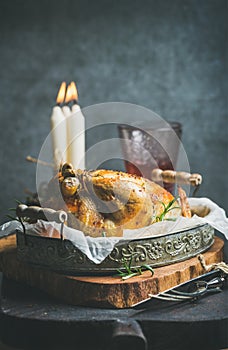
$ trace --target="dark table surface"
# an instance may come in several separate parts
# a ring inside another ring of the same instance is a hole
[[[3,277],[1,293],[0,328],[2,341],[6,344],[25,349],[65,349],[119,349],[119,350],[128,348],[140,350],[146,349],[225,349],[228,345],[228,290],[226,286],[222,292],[208,295],[195,302],[176,303],[151,301],[139,309],[103,309],[66,305],[48,296],[44,293],[20,283],[15,282]]]

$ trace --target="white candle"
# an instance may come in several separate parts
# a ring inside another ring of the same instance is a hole
[[[67,88],[66,94],[65,97],[65,104],[62,108],[62,111],[65,116],[65,117],[69,117],[70,116],[72,112],[68,104],[72,101],[72,93],[71,84],[69,84]]]
[[[69,117],[72,113],[72,112],[69,106],[66,105],[62,107],[62,110],[63,114],[65,117]]]
[[[67,161],[72,164],[75,169],[85,169],[85,119],[80,107],[77,103],[78,98],[77,91],[75,84],[72,81],[71,86],[71,90],[72,98],[75,102],[72,108],[72,114],[67,117],[67,136],[68,146],[67,157]]]
[[[51,133],[53,152],[53,159],[56,167],[58,168],[60,164],[66,162],[67,156],[66,157],[67,139],[67,130],[66,119],[63,113],[61,108],[57,105],[55,106],[54,106],[52,110],[52,114],[50,119],[51,123]],[[65,81],[61,85],[57,98],[57,103],[62,103],[64,100],[66,85]]]

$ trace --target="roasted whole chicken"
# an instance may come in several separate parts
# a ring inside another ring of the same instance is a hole
[[[122,236],[123,229],[134,229],[144,227],[157,222],[162,217],[166,219],[174,219],[181,215],[181,210],[173,195],[157,184],[144,178],[119,171],[105,170],[84,171],[80,170],[74,170],[71,165],[66,163],[61,168],[59,172],[49,183],[47,193],[45,200],[45,205],[56,210],[62,209],[68,212],[68,226],[81,230],[86,234],[94,237],[103,236]],[[169,206],[169,210],[165,211]]]

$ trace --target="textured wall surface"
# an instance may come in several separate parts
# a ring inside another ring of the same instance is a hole
[[[110,101],[118,101],[129,102],[148,107],[166,119],[181,121],[184,129],[183,141],[189,160],[192,172],[201,172],[205,179],[198,195],[210,197],[224,208],[228,209],[227,186],[227,60],[227,26],[228,20],[226,0],[151,0],[93,1],[85,0],[59,1],[0,0],[0,105],[1,135],[0,139],[1,191],[0,199],[1,221],[4,221],[7,208],[14,206],[14,199],[24,199],[24,188],[35,189],[35,166],[24,161],[27,154],[37,156],[41,146],[49,131],[49,118],[59,84],[63,80],[75,80],[80,90],[80,102],[83,106]]]

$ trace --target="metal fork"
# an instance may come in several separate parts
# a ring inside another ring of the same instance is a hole
[[[133,305],[132,307],[134,307],[144,303],[152,299],[156,299],[165,301],[178,302],[191,301],[196,300],[202,296],[208,293],[212,293],[221,292],[226,280],[226,276],[216,269],[215,271],[210,272],[193,279],[183,284],[177,286],[169,290],[155,295],[153,294],[148,294],[148,298],[140,302]],[[185,287],[190,287],[194,291],[186,292],[178,289]],[[214,277],[215,274],[218,274],[218,276]]]
[[[173,289],[167,292],[163,292],[156,295],[150,294],[149,295],[150,298],[154,298],[162,300],[173,301],[177,302],[190,300],[195,300],[204,295],[208,293],[222,292],[221,286],[222,287],[225,281],[225,277],[216,277],[209,281],[200,281],[194,282],[194,283],[196,290],[195,292],[184,292]]]

